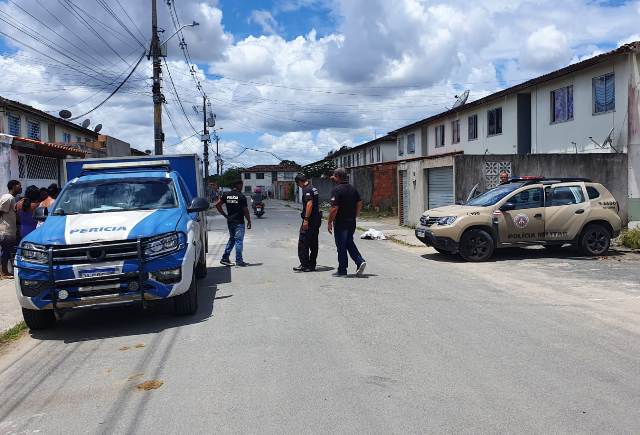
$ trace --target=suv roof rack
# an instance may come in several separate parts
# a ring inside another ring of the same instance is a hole
[[[509,179],[508,183],[524,182],[524,185],[541,183],[544,184],[550,184],[570,182],[592,182],[592,180],[587,178],[573,177],[552,177],[554,178],[544,177],[526,176],[524,177],[513,177]]]

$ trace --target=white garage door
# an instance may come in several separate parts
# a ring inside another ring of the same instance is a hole
[[[454,204],[453,173],[453,166],[446,167],[434,168],[428,169],[428,209]]]

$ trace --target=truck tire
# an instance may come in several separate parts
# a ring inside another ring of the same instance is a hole
[[[197,280],[195,272],[192,276],[192,280],[188,290],[184,293],[175,297],[174,298],[174,308],[175,314],[180,315],[191,315],[196,313],[198,306],[198,287]]]
[[[53,310],[33,310],[22,308],[22,312],[25,323],[30,330],[41,330],[50,328],[54,326],[56,322],[56,319]]]
[[[471,229],[464,233],[460,242],[459,252],[463,259],[472,262],[482,262],[488,260],[492,255],[495,247],[495,243],[492,236],[487,231],[480,229]]]
[[[206,262],[206,255],[204,251],[204,246],[203,248],[196,266],[195,273],[197,279],[202,279],[206,277],[208,272]]]
[[[578,245],[582,254],[589,256],[605,255],[610,246],[611,235],[607,228],[598,224],[589,224],[582,232]]]

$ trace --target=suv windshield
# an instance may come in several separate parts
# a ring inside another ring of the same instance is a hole
[[[522,183],[507,183],[509,184],[500,185],[476,197],[471,200],[465,205],[474,206],[479,206],[481,207],[494,205],[509,194],[514,191],[521,187],[522,187]]]
[[[67,187],[56,201],[52,214],[57,215],[98,213],[107,212],[174,208],[178,206],[175,190],[171,179],[157,179],[144,178],[138,179],[105,180],[76,183]]]

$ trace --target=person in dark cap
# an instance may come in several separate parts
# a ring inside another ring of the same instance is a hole
[[[321,224],[321,214],[319,208],[319,192],[311,183],[304,174],[298,174],[295,178],[295,182],[302,192],[303,209],[301,214],[302,222],[299,233],[298,250],[298,256],[300,261],[300,265],[292,269],[297,272],[310,272],[315,271],[319,247],[318,242],[319,231]]]
[[[331,199],[331,207],[328,219],[328,229],[329,233],[334,235],[335,242],[338,254],[338,258],[339,266],[335,276],[346,276],[348,265],[348,254],[355,263],[357,268],[356,275],[361,276],[364,272],[367,263],[358,250],[353,239],[356,227],[356,220],[359,215],[363,205],[361,198],[357,190],[353,186],[348,183],[346,170],[343,168],[337,168],[334,172],[331,178],[336,185],[332,192]]]

